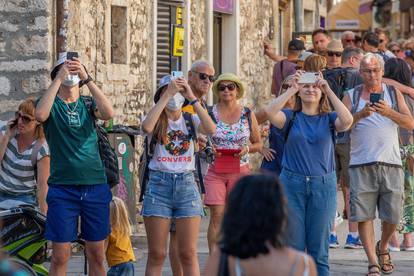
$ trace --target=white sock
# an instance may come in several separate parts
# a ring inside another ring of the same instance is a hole
[[[349,232],[350,235],[354,238],[358,238],[359,234],[358,236],[358,232]]]

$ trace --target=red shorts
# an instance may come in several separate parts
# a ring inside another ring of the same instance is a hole
[[[233,188],[238,179],[246,175],[250,174],[250,170],[249,165],[245,165],[240,167],[240,173],[216,173],[213,166],[210,166],[206,175],[204,181],[206,192],[204,199],[204,205],[225,205],[228,195]]]

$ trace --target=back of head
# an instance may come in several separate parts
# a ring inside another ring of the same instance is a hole
[[[362,55],[363,55],[363,50],[359,48],[355,47],[348,47],[346,48],[345,48],[342,54],[342,64],[344,64],[348,62],[350,58],[355,56]]]
[[[317,54],[313,54],[307,58],[306,59],[303,66],[303,70],[309,72],[318,72],[326,68],[327,63],[326,58],[322,56]]]
[[[123,200],[115,196],[114,195],[110,203],[110,221],[111,227],[113,230],[117,230],[119,232],[123,235],[131,235],[131,227],[129,221],[128,213],[127,209]]]
[[[365,42],[369,45],[376,48],[379,46],[379,40],[378,35],[373,32],[367,32],[363,35],[362,40],[363,44]]]
[[[384,77],[392,79],[398,82],[407,86],[411,86],[411,71],[409,66],[404,60],[397,58],[390,58],[385,62],[384,69]]]
[[[284,197],[282,189],[276,176],[272,175],[249,175],[240,179],[235,187],[229,196],[226,210],[222,222],[220,246],[221,250],[226,253],[243,259],[253,257],[255,257],[260,254],[267,254],[269,251],[269,245],[275,248],[281,248],[284,244],[284,233],[286,225],[287,215],[286,201]]]

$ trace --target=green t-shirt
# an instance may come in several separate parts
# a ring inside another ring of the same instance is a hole
[[[47,183],[57,185],[90,185],[106,183],[106,177],[102,161],[99,155],[99,150],[97,140],[97,136],[93,120],[86,107],[83,100],[80,98],[74,103],[67,104],[57,96],[54,101],[49,118],[43,123],[45,134],[50,150],[50,176]],[[93,102],[93,109],[95,106],[95,102]]]

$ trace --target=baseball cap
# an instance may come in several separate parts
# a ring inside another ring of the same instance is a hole
[[[306,50],[305,46],[303,41],[299,39],[295,39],[291,40],[288,44],[288,50]]]
[[[165,75],[159,80],[159,84],[155,94],[154,97],[154,101],[156,104],[159,100],[161,95],[161,92],[163,89],[165,87],[170,83],[172,79],[171,75]]]

